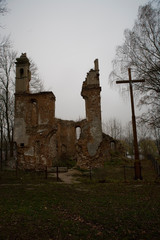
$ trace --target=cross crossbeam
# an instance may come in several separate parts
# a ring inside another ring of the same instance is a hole
[[[116,81],[117,84],[126,83],[130,83],[130,80],[119,80],[121,81]],[[146,81],[142,79],[143,80],[131,80],[131,83],[135,83],[144,82]]]
[[[141,163],[139,157],[139,152],[138,145],[137,134],[136,121],[135,116],[134,103],[133,92],[132,83],[137,83],[146,81],[142,79],[143,80],[132,80],[131,75],[131,70],[129,67],[128,70],[129,80],[124,80],[116,81],[117,84],[129,83],[130,91],[131,104],[132,116],[132,126],[133,130],[134,144],[135,161],[134,163],[135,169],[135,179],[138,180],[136,179],[141,179],[142,181],[141,168]]]

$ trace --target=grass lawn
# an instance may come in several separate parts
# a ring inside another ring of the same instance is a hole
[[[74,239],[79,240],[95,239],[114,240],[160,240],[160,184],[153,181],[148,182],[144,181],[134,181],[126,183],[120,182],[97,183],[94,181],[90,181],[77,184],[72,184],[56,183],[52,178],[44,179],[41,175],[33,178],[29,176],[25,177],[15,178],[15,173],[10,173],[6,172],[1,175],[0,182],[0,240],[70,240]]]

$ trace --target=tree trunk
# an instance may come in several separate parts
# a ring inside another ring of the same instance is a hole
[[[3,131],[2,120],[1,123],[1,131],[0,129],[1,133],[0,136],[1,134],[0,148],[0,170],[4,169],[3,168],[3,164],[2,166],[3,160]]]

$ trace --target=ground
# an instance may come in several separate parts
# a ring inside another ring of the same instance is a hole
[[[74,168],[70,169],[69,168],[68,172],[60,173],[59,175],[62,182],[67,184],[80,183],[77,179],[77,176],[82,174],[81,173],[81,172]],[[54,174],[55,178],[56,177],[55,175],[57,174]]]
[[[84,240],[88,239],[93,240],[97,239],[118,240],[159,240],[160,232],[160,185],[159,180],[154,173],[153,169],[149,162],[145,162],[142,173],[144,177],[144,181],[135,181],[130,176],[133,170],[128,168],[127,177],[125,183],[123,177],[123,167],[111,166],[108,169],[108,176],[105,183],[99,183],[99,173],[93,174],[90,180],[90,172],[82,171],[80,173],[76,170],[71,170],[65,174],[60,173],[59,176],[64,182],[56,182],[56,178],[50,177],[47,180],[44,173],[35,174],[33,173],[24,173],[18,172],[16,177],[16,172],[1,172],[0,177],[0,240],[30,240],[34,239],[39,240]],[[102,170],[101,175],[105,174]]]

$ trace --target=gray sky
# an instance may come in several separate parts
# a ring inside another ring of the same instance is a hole
[[[15,50],[20,54],[26,52],[28,56],[32,58],[38,66],[40,75],[44,82],[46,90],[52,90],[56,97],[56,117],[64,119],[71,119],[76,120],[80,118],[85,118],[85,106],[84,101],[80,94],[82,85],[88,71],[93,67],[93,63],[96,58],[99,58],[100,78],[100,83],[102,88],[101,99],[102,117],[103,121],[115,117],[123,122],[127,122],[131,119],[130,100],[124,101],[117,91],[111,89],[108,83],[108,78],[112,68],[112,61],[115,56],[116,46],[122,44],[124,39],[123,33],[126,28],[131,29],[137,16],[138,7],[148,2],[147,0],[44,0],[7,0],[10,11],[5,17],[0,19],[4,27],[1,31],[2,35],[10,35]]]

